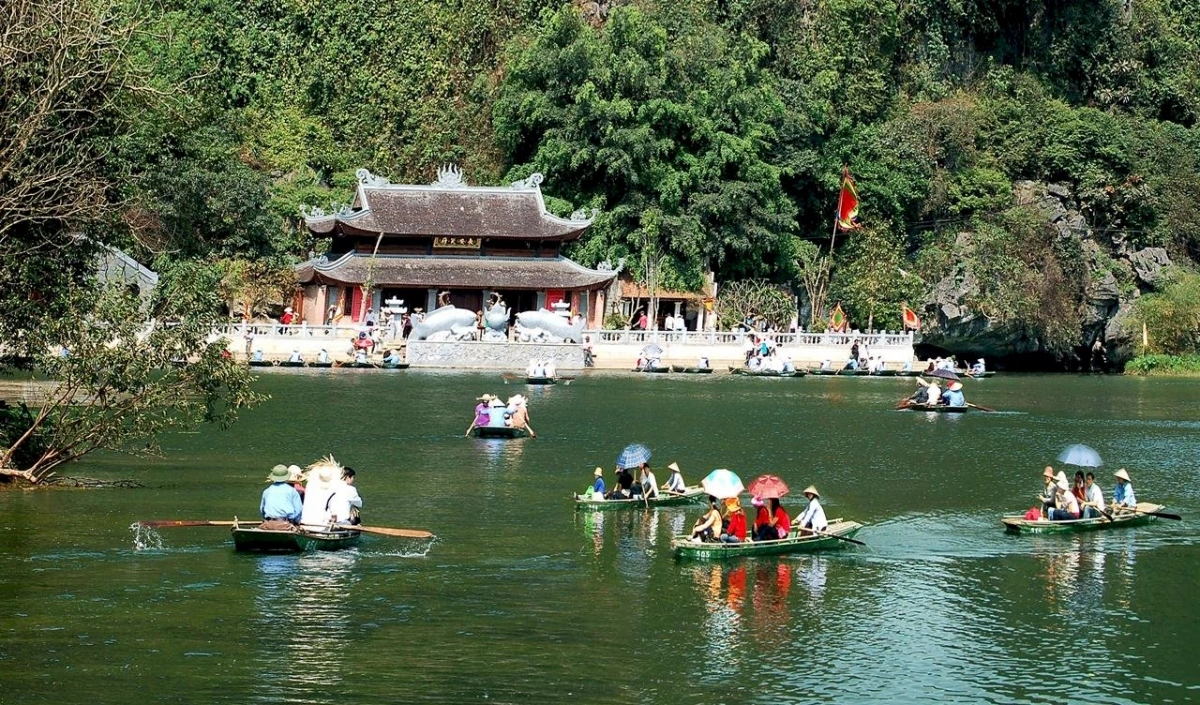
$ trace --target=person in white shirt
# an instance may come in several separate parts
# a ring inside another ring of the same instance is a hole
[[[642,495],[648,499],[657,498],[659,493],[656,477],[650,468],[648,464],[642,464],[639,480],[641,487]]]
[[[941,390],[937,382],[936,381],[930,382],[926,388],[927,395],[926,404],[932,406],[934,406],[940,403]]]
[[[663,329],[669,332],[674,330],[675,323],[675,319],[672,314],[668,313],[664,318]]]
[[[527,377],[531,377],[536,376],[536,372],[537,362],[536,360],[531,359],[527,365],[526,374]]]
[[[819,501],[819,493],[815,487],[810,485],[802,492],[808,500],[808,505],[792,525],[800,529],[810,529],[816,532],[825,531],[828,527],[828,522],[824,511]]]
[[[667,466],[673,472],[668,480],[662,487],[665,491],[676,494],[683,494],[686,490],[686,486],[681,474],[680,468],[676,462],[673,462]]]
[[[555,377],[556,373],[556,366],[552,360],[547,360],[544,364],[543,372],[546,377]]]
[[[706,356],[701,356],[698,362],[698,369],[710,369],[711,365],[709,358]]]
[[[1051,521],[1073,520],[1080,518],[1080,506],[1077,499],[1071,491],[1065,477],[1056,482],[1056,489],[1055,506],[1049,510],[1048,517]]]
[[[295,363],[302,362],[302,357],[300,351],[294,348],[289,357],[289,362]]]
[[[334,485],[333,493],[326,499],[327,518],[328,524],[347,525],[352,525],[360,523],[358,513],[363,504],[362,500],[355,485],[355,469],[348,467],[344,467],[341,482]]]
[[[1085,488],[1084,517],[1096,518],[1105,513],[1106,508],[1104,494],[1100,487],[1095,482],[1094,473],[1088,472],[1085,477]]]
[[[321,349],[318,354],[317,360],[321,363],[327,363],[329,360],[327,350]]]

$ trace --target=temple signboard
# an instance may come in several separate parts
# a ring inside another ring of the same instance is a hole
[[[440,249],[480,249],[482,238],[472,237],[433,237],[433,247]]]

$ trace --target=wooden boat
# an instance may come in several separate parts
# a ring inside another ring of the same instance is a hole
[[[979,373],[971,373],[966,371],[962,371],[957,373],[963,377],[973,378],[978,379],[991,377],[996,375],[996,371],[987,371]]]
[[[526,380],[526,384],[533,385],[552,385],[557,383],[557,378],[548,376],[529,376],[525,378]]]
[[[304,367],[305,363],[301,361],[292,361],[282,361],[278,363],[278,367]]]
[[[347,363],[342,363],[338,366],[342,368],[359,369],[407,369],[410,363],[390,363],[386,364],[382,363],[364,362],[351,362]]]
[[[633,499],[592,499],[590,495],[574,495],[575,509],[586,511],[603,511],[616,509],[673,506],[685,505],[703,501],[706,495],[701,486],[688,486],[682,494],[670,494],[661,491],[657,497],[644,500],[640,497]]]
[[[968,406],[956,406],[940,405],[918,404],[910,403],[899,408],[901,409],[934,413],[965,413],[971,408]]]
[[[352,547],[358,543],[362,532],[347,530],[337,530],[326,532],[302,530],[296,531],[278,531],[261,529],[247,525],[234,525],[231,531],[236,551],[268,553],[290,553],[316,550],[329,551]]]
[[[670,371],[674,373],[701,374],[708,374],[713,372],[713,368],[689,367],[671,365]]]
[[[668,366],[658,366],[660,367],[638,368],[634,368],[632,372],[649,373],[667,373],[671,372],[671,368]]]
[[[263,359],[265,360],[249,360],[248,365],[252,367],[273,367],[276,363],[273,361]]]
[[[319,362],[314,361],[306,363],[308,367],[315,368],[331,368],[333,365],[333,361]]]
[[[724,560],[742,557],[780,555],[812,552],[840,548],[851,544],[834,537],[839,536],[851,538],[864,526],[857,522],[843,520],[839,518],[830,522],[825,532],[836,536],[814,535],[800,535],[794,532],[787,538],[770,541],[748,541],[730,544],[717,542],[693,543],[688,536],[673,537],[671,544],[673,552],[677,557],[683,558],[707,560]]]
[[[1147,503],[1138,503],[1136,511],[1110,511],[1112,518],[1103,517],[1061,521],[1035,520],[1026,520],[1023,514],[1002,516],[1002,522],[1007,532],[1018,534],[1055,534],[1072,533],[1144,525],[1158,518],[1146,512],[1157,512],[1163,510],[1163,505]]]
[[[508,426],[476,426],[472,431],[473,435],[480,438],[490,438],[507,439],[520,438],[527,435],[527,429]]]
[[[744,368],[740,368],[730,367],[729,370],[731,374],[737,375],[759,377],[782,377],[786,378],[799,377],[807,376],[807,370],[799,369],[793,371],[785,372],[773,370],[752,370]]]

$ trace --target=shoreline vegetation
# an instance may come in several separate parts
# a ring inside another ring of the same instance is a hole
[[[1149,354],[1137,356],[1127,363],[1125,369],[1125,375],[1148,376],[1189,376],[1200,377],[1200,354],[1184,355]]]

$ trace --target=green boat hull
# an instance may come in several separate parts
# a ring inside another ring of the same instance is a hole
[[[743,368],[731,368],[730,373],[736,375],[756,377],[767,377],[788,378],[805,377],[808,373],[804,370],[796,370],[789,372],[752,370],[748,370]]]
[[[557,379],[553,377],[546,377],[526,377],[526,384],[533,385],[552,385],[557,383]]]
[[[361,533],[357,531],[312,532],[306,531],[274,531],[243,527],[234,527],[231,532],[236,550],[244,552],[273,553],[294,553],[310,551],[333,551],[353,547],[358,543]]]
[[[785,555],[814,552],[842,548],[850,543],[831,536],[798,536],[794,535],[786,539],[759,542],[749,541],[734,544],[718,543],[693,543],[686,535],[672,538],[672,549],[676,557],[699,560],[728,560],[745,557]],[[847,538],[853,538],[863,526],[856,522],[843,521],[831,523],[826,532]]]
[[[505,426],[499,427],[476,426],[472,432],[474,436],[481,438],[489,438],[510,439],[523,437],[528,434],[524,429]]]
[[[1001,519],[1007,533],[1017,534],[1071,534],[1125,527],[1143,526],[1152,522],[1158,517],[1144,513],[1122,512],[1113,514],[1113,520],[1104,517],[1063,521],[1033,521],[1024,519],[1023,515],[1007,515]],[[1138,503],[1138,512],[1156,512],[1163,510],[1163,505]]]
[[[680,495],[670,495],[660,491],[659,497],[646,500],[641,499],[595,500],[587,498],[583,495],[575,495],[575,506],[577,510],[586,511],[606,511],[619,509],[673,506],[679,506],[703,502],[706,496],[703,490],[698,486],[686,487],[684,493]]]
[[[713,372],[713,368],[688,367],[678,366],[671,366],[670,369],[672,373],[699,374],[709,374]]]
[[[967,406],[932,405],[922,404],[909,404],[903,408],[909,410],[930,413],[965,413],[971,408]]]

